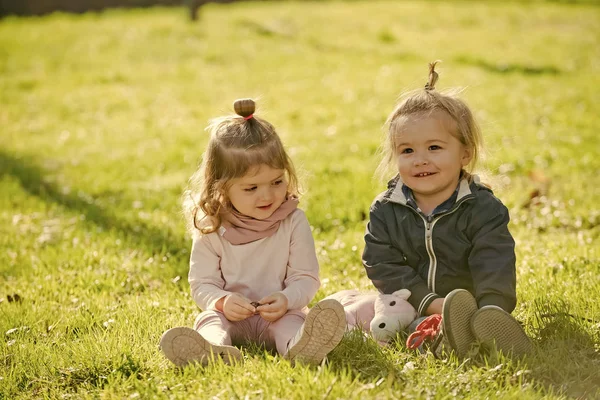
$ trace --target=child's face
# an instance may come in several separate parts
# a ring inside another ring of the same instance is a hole
[[[451,196],[457,185],[461,169],[468,164],[471,158],[471,153],[449,130],[455,123],[447,114],[441,111],[436,111],[429,115],[420,114],[406,117],[399,126],[394,138],[396,146],[394,150],[400,176],[404,184],[411,188],[417,201],[438,205]]]
[[[245,215],[257,219],[268,219],[273,213],[285,200],[287,192],[287,182],[285,178],[285,171],[282,169],[274,169],[267,165],[261,164],[261,165],[250,169],[243,177],[232,179],[227,194],[228,199],[236,210]]]

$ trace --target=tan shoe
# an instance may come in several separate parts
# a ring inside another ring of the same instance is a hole
[[[309,312],[302,327],[288,345],[288,351],[284,357],[294,363],[298,361],[310,364],[316,365],[320,364],[330,351],[334,349],[340,342],[345,332],[347,323],[343,306],[337,300],[331,299],[325,299],[316,304]]]
[[[442,318],[443,324],[442,328],[443,336],[447,341],[458,357],[462,358],[466,356],[471,346],[476,340],[471,330],[471,320],[477,309],[477,304],[475,299],[469,291],[462,289],[456,289],[449,293],[445,298],[442,312]]]
[[[505,355],[510,353],[518,357],[526,354],[530,352],[532,348],[531,340],[528,338],[521,325],[514,317],[499,307],[495,306],[484,306],[473,315],[471,322],[471,328],[477,340],[484,342],[494,342],[497,350],[501,350]]]
[[[160,347],[167,358],[177,366],[184,366],[195,362],[204,365],[219,359],[228,365],[241,359],[241,353],[238,348],[232,346],[211,344],[196,331],[187,327],[177,327],[165,331],[160,341]]]

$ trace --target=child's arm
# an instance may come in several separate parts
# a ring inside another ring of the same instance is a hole
[[[385,216],[381,207],[381,203],[376,202],[371,208],[369,221],[365,235],[365,246],[362,258],[368,276],[379,291],[385,294],[390,294],[397,290],[408,289],[412,292],[408,300],[420,315],[428,315],[428,309],[431,303],[441,297],[430,291],[426,283],[411,266],[406,263],[403,252],[393,244],[388,229]]]
[[[232,293],[224,290],[225,282],[222,277],[220,269],[220,257],[215,250],[207,236],[201,236],[194,239],[191,252],[190,263],[190,268],[188,278],[190,286],[192,297],[199,307],[204,311],[217,309],[216,305],[217,301]]]
[[[497,305],[509,313],[513,311],[516,305],[516,274],[515,267],[516,259],[514,250],[515,242],[508,229],[509,215],[507,208],[496,198],[491,198],[491,204],[488,200],[478,212],[475,227],[471,234],[473,246],[469,256],[469,266],[473,280],[475,291],[475,295],[479,308],[488,305]]]
[[[303,211],[299,209],[292,215],[292,232],[290,240],[290,252],[286,275],[284,282],[285,289],[282,292],[288,300],[287,309],[300,309],[308,305],[315,295],[320,286],[319,273],[319,267],[313,238],[309,223]]]

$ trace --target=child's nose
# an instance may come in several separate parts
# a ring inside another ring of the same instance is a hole
[[[270,188],[264,188],[266,189],[261,192],[261,196],[262,200],[270,200],[273,196],[273,190]]]
[[[418,166],[427,165],[428,163],[428,161],[426,157],[419,155],[416,157],[415,157],[413,162],[414,166]]]

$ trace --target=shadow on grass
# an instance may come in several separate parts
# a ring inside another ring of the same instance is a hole
[[[112,381],[141,380],[150,372],[130,354],[123,354],[117,358],[109,359],[98,357],[92,357],[88,361],[72,366],[66,367],[58,365],[47,365],[44,376],[33,377],[28,373],[21,371],[15,372],[14,385],[5,387],[0,392],[0,398],[13,399],[18,398],[20,394],[26,393],[34,398],[56,398],[57,390],[67,393],[61,398],[81,398],[80,390],[85,387],[84,392],[95,389],[102,389]]]
[[[600,398],[600,338],[599,323],[571,314],[569,305],[563,301],[548,303],[544,298],[535,302],[537,339],[535,352],[529,362],[533,377],[544,385],[548,389],[575,398]]]
[[[499,73],[503,74],[514,73],[520,73],[526,75],[557,75],[564,72],[553,66],[534,66],[505,63],[494,63],[478,58],[466,56],[460,56],[455,58],[455,61],[459,63],[476,66],[493,73]]]
[[[524,359],[513,359],[484,346],[480,347],[470,361],[450,360],[434,360],[432,354],[416,357],[404,348],[402,339],[395,353],[384,350],[372,340],[366,340],[362,332],[355,330],[346,334],[343,341],[328,356],[332,370],[347,371],[353,376],[364,382],[371,382],[383,378],[390,379],[401,386],[412,379],[410,372],[405,374],[401,367],[410,361],[422,368],[430,368],[434,371],[444,372],[450,366],[457,377],[450,376],[443,378],[451,382],[485,376],[501,384],[515,385],[522,378],[522,385],[537,385],[544,392],[576,399],[600,398],[600,328],[599,322],[571,315],[567,304],[563,302],[551,303],[544,299],[535,304],[536,314],[534,348],[534,352]],[[427,361],[434,363],[427,367]],[[462,386],[460,390],[468,390]]]
[[[79,365],[75,367],[61,368],[55,370],[56,381],[61,389],[69,393],[76,393],[81,386],[103,389],[111,380],[123,380],[127,379],[134,380],[141,380],[147,372],[141,363],[129,354],[123,354],[120,359],[98,361],[94,360],[86,365]]]
[[[66,192],[44,178],[44,171],[31,158],[20,156],[14,156],[0,149],[0,177],[9,176],[17,180],[22,188],[31,195],[36,197],[47,203],[52,203],[84,217],[84,223],[108,231],[115,230],[125,243],[137,248],[149,250],[153,254],[164,254],[168,253],[175,257],[181,257],[186,258],[188,245],[184,237],[148,224],[144,221],[136,220],[129,221],[118,217],[95,203],[95,199],[87,195],[79,193],[77,189]]]
[[[340,343],[327,357],[330,364],[330,370],[342,373],[349,372],[353,377],[365,382],[371,382],[383,378],[390,378],[390,382],[399,379],[399,372],[396,361],[392,359],[392,355],[386,351],[372,339],[367,339],[364,332],[359,329],[354,329],[346,333],[343,339]]]

